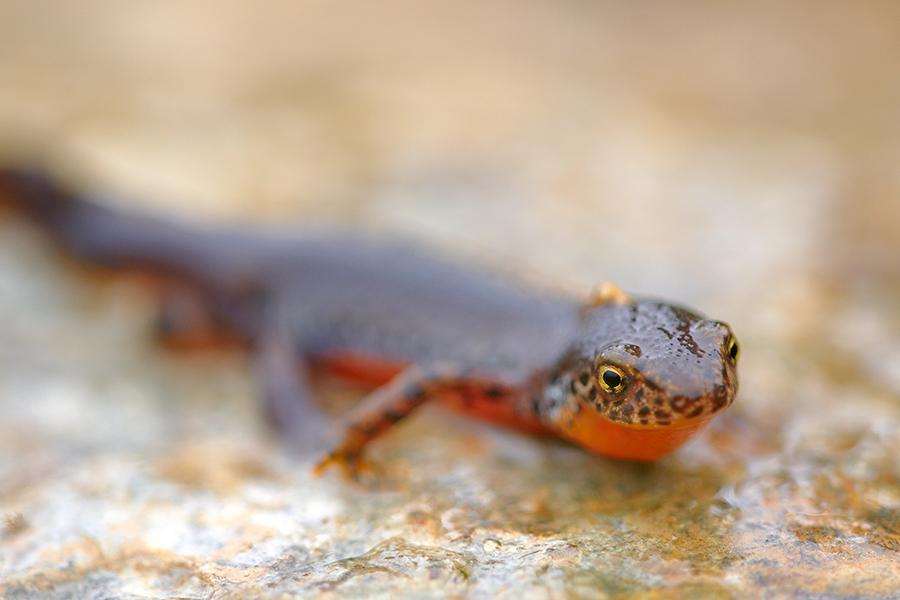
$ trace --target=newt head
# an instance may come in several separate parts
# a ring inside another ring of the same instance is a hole
[[[588,449],[603,455],[632,460],[651,461],[670,453],[732,403],[737,390],[736,362],[738,357],[738,346],[730,327],[723,322],[706,319],[688,310],[657,301],[635,301],[628,303],[608,303],[586,307],[580,337],[561,364],[548,396],[556,400],[550,416],[553,426],[564,436]]]

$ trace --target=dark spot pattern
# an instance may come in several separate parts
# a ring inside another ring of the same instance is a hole
[[[501,385],[491,384],[484,388],[484,395],[488,398],[493,399],[497,399],[502,397],[506,395],[506,391]]]
[[[685,415],[686,417],[691,418],[695,418],[700,416],[704,411],[704,405],[698,405],[687,413]]]
[[[575,406],[594,411],[615,423],[654,426],[678,425],[688,420],[714,416],[730,404],[737,387],[734,364],[729,355],[732,334],[725,323],[707,320],[687,310],[662,303],[638,301],[627,305],[602,305],[584,318],[585,333],[577,346],[561,360],[560,370],[546,379],[555,390],[555,396],[568,399],[561,405],[568,408],[550,420],[557,423],[571,416]],[[541,408],[552,413],[555,409],[544,400]]]
[[[629,354],[633,356],[638,358],[642,356],[642,352],[640,347],[636,345],[632,344],[624,344],[624,350]]]

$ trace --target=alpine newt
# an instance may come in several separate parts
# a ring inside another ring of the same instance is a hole
[[[462,270],[408,251],[339,238],[284,237],[243,230],[202,230],[117,211],[74,194],[42,174],[19,170],[0,171],[1,194],[21,207],[79,257],[106,266],[148,269],[192,286],[207,319],[229,329],[251,345],[259,359],[268,410],[277,428],[289,435],[303,431],[312,398],[307,383],[310,364],[369,385],[374,389],[342,422],[342,434],[313,470],[317,473],[334,463],[355,476],[365,446],[427,401],[440,400],[467,414],[529,431],[556,434],[604,456],[650,462],[671,452],[731,404],[737,390],[738,343],[728,325],[662,301],[632,298],[612,284],[602,284],[586,299],[559,297],[495,278]]]

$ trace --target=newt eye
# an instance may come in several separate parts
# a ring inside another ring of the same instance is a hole
[[[736,340],[732,337],[729,341],[728,346],[728,354],[733,364],[737,362],[740,352],[739,346]]]
[[[625,384],[625,376],[622,370],[611,365],[606,365],[600,368],[600,382],[605,392],[612,394],[617,394],[623,391]]]

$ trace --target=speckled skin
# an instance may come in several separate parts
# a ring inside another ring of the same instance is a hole
[[[114,211],[72,195],[43,176],[13,170],[0,172],[2,195],[20,205],[78,256],[109,266],[132,266],[154,270],[193,288],[210,320],[232,329],[256,347],[272,419],[288,435],[302,435],[310,418],[305,366],[310,362],[376,385],[377,389],[346,417],[340,437],[315,470],[337,463],[354,475],[364,447],[427,400],[439,399],[469,414],[533,431],[554,432],[601,454],[650,461],[670,451],[732,402],[737,386],[735,367],[737,347],[728,325],[661,302],[634,300],[612,286],[585,302],[547,295],[487,276],[470,273],[401,249],[369,245],[347,239],[282,238],[245,231],[204,231]]]
[[[560,393],[548,392],[545,396],[556,397],[562,394],[568,398],[576,397],[587,401],[592,409],[615,423],[663,426],[669,426],[681,420],[713,416],[731,404],[737,389],[735,366],[736,352],[729,327],[721,322],[706,319],[690,311],[661,302],[644,301],[619,304],[607,303],[594,307],[584,315],[577,340],[560,364],[558,380],[549,386],[560,388]],[[624,380],[621,391],[609,392],[601,383],[603,370],[611,366],[618,369]]]

